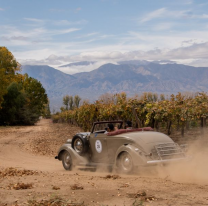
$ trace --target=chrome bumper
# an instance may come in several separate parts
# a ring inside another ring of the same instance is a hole
[[[154,164],[163,164],[164,162],[164,164],[168,163],[166,164],[173,162],[188,161],[189,161],[193,158],[190,156],[188,156],[184,158],[171,159],[161,160],[153,160],[147,161],[148,166],[149,165]]]

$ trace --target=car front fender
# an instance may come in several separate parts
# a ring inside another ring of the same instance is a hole
[[[69,152],[73,160],[73,164],[76,165],[83,164],[87,164],[88,162],[87,158],[85,158],[81,156],[78,154],[77,153],[72,147],[71,144],[65,144],[61,146],[58,151],[58,155],[54,158],[60,160],[61,162],[62,158],[62,154],[66,151]]]

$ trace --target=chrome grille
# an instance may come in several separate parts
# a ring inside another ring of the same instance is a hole
[[[158,156],[161,160],[168,159],[180,158],[185,157],[185,153],[184,152],[177,143],[165,143],[161,144],[155,145],[155,149]]]

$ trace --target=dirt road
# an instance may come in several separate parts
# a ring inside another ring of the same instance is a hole
[[[72,171],[65,171],[62,166],[61,162],[54,159],[57,150],[62,143],[67,139],[72,137],[77,132],[81,129],[64,124],[52,124],[50,120],[41,120],[36,126],[16,127],[0,127],[0,205],[31,205],[35,202],[43,202],[49,200],[62,198],[62,200],[75,203],[74,205],[107,205],[111,206],[156,205],[208,205],[208,174],[206,151],[199,154],[206,157],[204,160],[200,157],[190,164],[184,167],[180,166],[167,168],[153,168],[149,170],[142,171],[137,175],[132,175],[126,176],[106,173],[100,170],[96,172]]]

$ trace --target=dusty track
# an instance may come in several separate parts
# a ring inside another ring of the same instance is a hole
[[[41,120],[36,126],[24,127],[12,127],[0,128],[0,171],[10,167],[16,168],[17,171],[25,169],[39,172],[33,175],[24,174],[19,176],[17,172],[10,176],[5,173],[4,176],[0,176],[0,204],[15,205],[21,205],[28,204],[28,201],[33,200],[49,199],[55,196],[63,197],[65,200],[69,200],[78,203],[84,202],[84,205],[118,205],[116,206],[140,205],[208,205],[208,183],[206,177],[202,177],[200,182],[196,182],[196,176],[191,176],[189,180],[184,182],[181,178],[176,178],[171,181],[170,175],[166,168],[159,169],[162,173],[155,168],[148,171],[144,171],[138,175],[120,176],[110,176],[106,179],[107,174],[101,170],[95,173],[91,172],[75,171],[69,172],[64,170],[60,162],[54,159],[58,147],[67,139],[72,136],[81,129],[69,125],[53,124],[48,120]],[[12,186],[18,183],[33,184],[33,189],[15,190]],[[135,195],[129,197],[129,193],[134,194],[140,193],[145,191],[148,198],[153,200],[145,200],[145,197],[141,197],[135,198]],[[72,190],[71,185],[78,184],[82,186],[84,190]],[[192,173],[188,171],[186,176]],[[179,174],[184,175],[182,170]],[[202,174],[208,174],[208,172],[203,172]],[[202,170],[207,168],[202,166]],[[198,174],[201,174],[198,169]]]
[[[38,155],[31,154],[21,150],[21,143],[23,143],[26,139],[20,135],[23,135],[21,134],[19,135],[12,135],[7,138],[0,139],[0,162],[2,167],[13,167],[27,169],[33,170],[50,171],[58,171],[59,166],[60,166],[59,162],[55,161],[53,161],[54,159],[49,157],[45,157]]]

